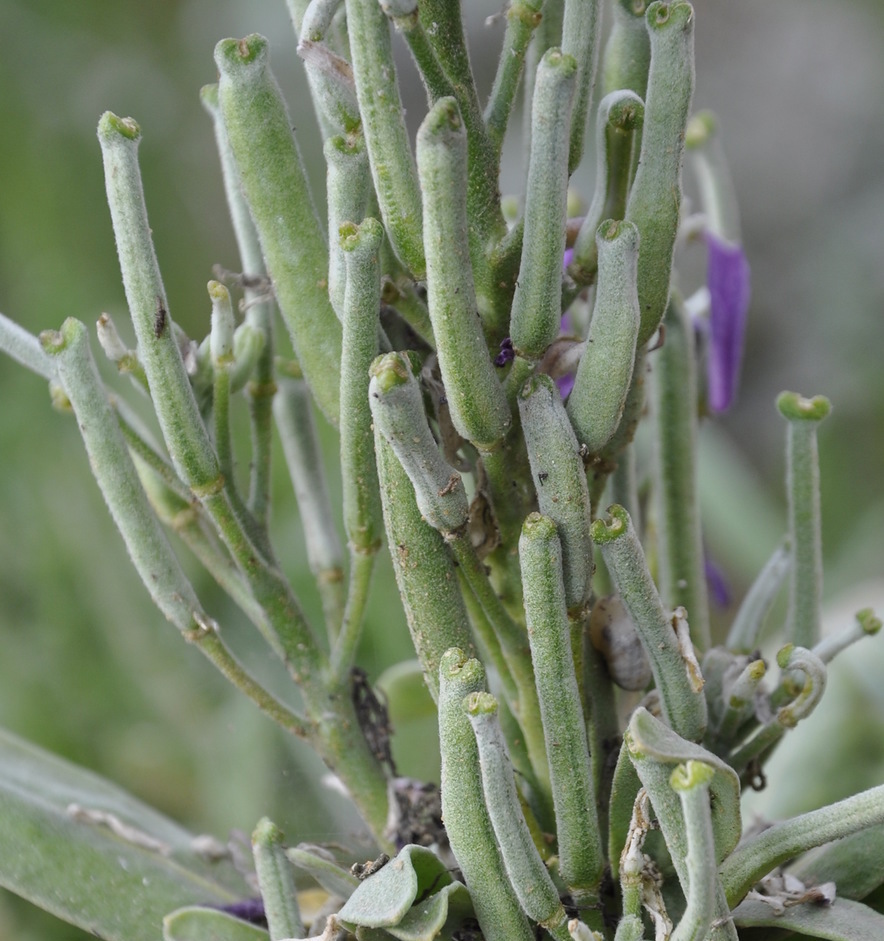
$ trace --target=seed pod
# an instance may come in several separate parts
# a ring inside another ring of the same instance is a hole
[[[650,681],[652,676],[649,660],[641,639],[619,596],[614,594],[597,600],[593,608],[590,619],[590,637],[593,647],[601,653],[612,680],[624,690],[635,691],[644,689]]]

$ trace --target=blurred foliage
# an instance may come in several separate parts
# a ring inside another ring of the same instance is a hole
[[[884,7],[874,0],[723,4],[697,0],[698,106],[718,111],[743,210],[744,240],[753,268],[753,298],[742,400],[706,441],[707,542],[739,596],[782,532],[783,428],[772,401],[781,388],[829,395],[836,409],[820,433],[827,595],[879,573],[884,551],[884,317],[884,126],[878,106],[884,91]],[[92,480],[73,420],[51,410],[44,383],[3,358],[0,377],[0,724],[105,775],[192,827],[222,834],[270,814],[293,839],[332,839],[360,828],[345,800],[318,786],[321,770],[307,750],[285,739],[162,622],[131,568]],[[190,334],[201,338],[209,325],[205,286],[214,263],[237,268],[209,121],[198,104],[198,88],[215,77],[211,54],[217,38],[257,31],[272,38],[274,70],[285,91],[321,204],[321,149],[283,0],[158,0],[150,4],[93,0],[4,0],[0,5],[0,127],[0,309],[36,333],[73,315],[89,322],[106,310],[124,325],[126,317],[94,128],[103,109],[137,118],[144,132],[141,159],[150,216],[173,315]],[[407,654],[407,636],[388,564],[373,596],[361,660],[372,677]],[[284,468],[275,474],[278,550],[310,614],[318,612]],[[273,677],[270,659],[253,651],[242,620],[202,573],[185,558],[190,576],[232,643],[255,671]],[[4,895],[0,900],[0,939],[73,939],[86,936]],[[498,50],[500,22],[480,31],[473,57],[481,80]],[[396,756],[405,774],[437,759],[400,748]],[[474,24],[499,11],[500,0],[483,0],[468,11]],[[683,266],[686,290],[702,276],[702,253]],[[880,764],[861,771],[862,787],[880,781]],[[425,105],[417,96],[408,102],[412,125],[421,119]],[[592,167],[576,176],[575,189],[590,193]],[[330,476],[336,475],[335,442],[327,435]],[[426,726],[408,741],[427,740]]]

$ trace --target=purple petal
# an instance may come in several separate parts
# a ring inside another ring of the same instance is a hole
[[[723,571],[716,563],[706,556],[704,560],[705,577],[710,596],[717,607],[723,609],[730,606],[732,595],[730,586]]]
[[[568,373],[555,380],[556,385],[562,399],[565,400],[572,390],[575,383],[576,375],[575,373]]]
[[[568,248],[564,251],[563,262],[563,270],[567,271],[568,267],[570,266],[573,261],[574,255],[574,248]]]
[[[725,411],[732,404],[738,383],[743,347],[746,318],[750,295],[750,272],[748,263],[740,245],[725,241],[707,230],[706,239],[708,252],[707,283],[710,293],[710,317],[708,363],[708,397],[711,410],[717,412]]]
[[[503,367],[514,360],[515,356],[512,340],[509,336],[500,342],[500,350],[493,360],[495,366],[499,367]]]
[[[262,898],[252,898],[222,906],[210,906],[249,923],[263,927],[267,926],[264,904]]]

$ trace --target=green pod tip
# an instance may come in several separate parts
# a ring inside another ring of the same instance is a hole
[[[703,147],[716,133],[718,129],[718,121],[716,116],[712,111],[704,110],[692,116],[686,127],[685,144],[688,149],[697,149]]]
[[[416,355],[409,352],[391,352],[377,357],[373,362],[369,371],[370,377],[376,380],[379,391],[385,393],[397,386],[403,385],[409,380],[409,372],[416,376],[419,372],[420,368]]]
[[[469,694],[464,700],[464,708],[469,716],[494,715],[498,710],[498,703],[496,698],[488,692],[481,691]]]
[[[269,44],[267,39],[259,34],[252,34],[241,39],[225,39],[218,42],[215,48],[214,56],[217,67],[222,74],[237,71],[242,71],[248,67],[254,67],[254,71],[260,71],[266,64],[269,57]]]
[[[438,136],[444,140],[449,136],[461,136],[465,133],[461,116],[456,100],[452,97],[446,97],[440,99],[432,108],[421,126],[418,134],[425,139]]]
[[[576,73],[577,65],[576,59],[572,56],[563,52],[558,48],[551,48],[543,55],[542,64],[547,68],[554,69],[561,72],[564,78]]]
[[[284,841],[284,834],[269,818],[265,817],[259,821],[254,830],[251,838],[253,845],[282,845]]]
[[[827,417],[831,410],[831,403],[825,396],[819,395],[810,398],[806,398],[797,393],[785,391],[778,396],[776,401],[777,407],[783,417],[790,421],[820,421]]]
[[[698,787],[704,787],[710,784],[715,773],[714,767],[699,760],[688,760],[687,762],[677,765],[670,776],[670,786],[677,791],[688,791]]]
[[[484,680],[484,669],[481,662],[474,658],[470,658],[461,648],[453,647],[445,651],[440,660],[440,677],[447,679],[457,679],[467,684]]]
[[[615,504],[607,509],[607,519],[597,518],[591,526],[591,534],[593,541],[600,545],[612,542],[628,531],[629,517],[627,512],[622,506]]]
[[[650,30],[685,27],[690,23],[693,17],[693,9],[690,3],[684,2],[669,3],[657,0],[648,6],[646,14],[646,22]]]
[[[795,649],[795,645],[790,643],[782,647],[776,654],[776,662],[781,669],[786,669],[789,665],[790,660]]]
[[[202,86],[199,93],[200,101],[206,110],[213,114],[219,109],[219,92],[217,83],[211,83]]]
[[[597,231],[598,239],[612,243],[620,241],[626,251],[638,251],[640,237],[638,227],[633,223],[625,219],[619,220],[609,219],[602,222]]]
[[[107,110],[101,117],[98,126],[98,135],[100,139],[110,140],[118,136],[130,141],[139,142],[141,135],[140,125],[131,117],[121,118]]]
[[[878,633],[882,627],[882,623],[881,619],[877,617],[872,608],[864,608],[856,613],[856,619],[864,632],[868,635],[873,635]]]
[[[558,538],[558,533],[557,528],[552,519],[537,512],[532,512],[526,518],[522,527],[522,535],[526,538],[541,541],[549,541]]]
[[[384,231],[382,224],[376,219],[372,217],[366,217],[360,226],[348,221],[343,223],[339,228],[339,235],[341,247],[345,252],[352,252],[358,249],[367,240],[377,246],[383,237]]]

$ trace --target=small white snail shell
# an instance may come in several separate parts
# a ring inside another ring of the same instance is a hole
[[[590,637],[593,647],[601,653],[612,680],[623,689],[631,691],[643,690],[651,680],[652,674],[647,654],[638,632],[618,595],[614,594],[600,599],[594,604],[590,619]]]

